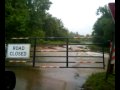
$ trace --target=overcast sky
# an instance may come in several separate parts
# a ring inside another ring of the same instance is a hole
[[[81,35],[91,34],[92,30],[93,32],[92,28],[95,22],[99,16],[96,16],[96,11],[99,7],[100,6],[108,5],[109,2],[115,2],[115,0],[50,0],[53,4],[51,6],[49,11],[48,12],[59,19],[61,19],[64,25],[68,30],[73,32],[77,32]]]

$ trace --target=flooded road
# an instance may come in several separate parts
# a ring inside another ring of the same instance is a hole
[[[9,67],[6,66],[7,71],[8,70],[11,70],[15,72],[16,76],[16,85],[15,90],[81,90],[81,88],[84,83],[88,77],[88,76],[92,74],[92,73],[101,72],[105,71],[105,69],[89,68],[40,68],[37,66],[46,66],[44,65],[51,66],[66,66],[66,63],[36,63],[36,68],[35,66],[33,69],[32,64],[33,63],[28,63],[24,64],[24,63],[21,64],[11,63],[11,66]],[[73,66],[102,66],[102,64],[82,64],[78,62],[80,61],[85,61],[89,60],[96,61],[102,61],[102,59],[100,58],[91,58],[75,57],[71,57],[70,56],[69,61],[78,61],[75,63],[71,63],[68,65]],[[55,57],[37,57],[36,60],[36,62],[39,61],[66,61],[66,58],[64,57],[59,57],[61,58]],[[91,52],[72,52],[68,54],[70,55],[68,56],[85,55],[101,55],[101,53]],[[66,54],[65,52],[61,52],[55,53],[57,52],[43,52],[42,55],[55,55],[62,56]],[[107,64],[108,55],[105,54],[105,64]],[[12,66],[12,64],[16,64],[16,66]],[[58,48],[61,50],[63,50],[60,47]],[[39,54],[38,52],[37,54]],[[29,66],[26,66],[27,65]]]
[[[82,90],[80,89],[86,80],[88,76],[92,74],[93,73],[105,71],[101,69],[81,69],[83,68],[78,69],[68,68],[64,69],[60,68],[41,68],[41,69],[29,67],[31,68],[29,69],[25,67],[21,67],[23,68],[18,67],[10,68],[10,66],[8,70],[11,70],[15,72],[16,76],[16,85],[15,90]]]

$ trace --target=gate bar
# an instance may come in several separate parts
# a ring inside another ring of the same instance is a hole
[[[61,61],[55,62],[57,61],[52,62],[46,61],[35,61],[38,63],[67,63],[63,61],[59,62]],[[69,63],[104,63],[102,62],[89,62],[91,61],[85,62],[84,61],[82,62],[83,61],[78,62],[74,62],[70,61]]]
[[[103,67],[66,67],[69,68],[98,68],[103,69]],[[67,68],[65,67],[58,67],[61,68]]]
[[[103,69],[103,67],[67,67],[55,66],[37,66],[35,67],[42,68],[96,68]]]
[[[103,58],[103,56],[67,56],[70,57],[90,57],[99,58]],[[67,57],[65,56],[35,56],[38,57]],[[31,57],[33,57],[32,55]]]
[[[90,44],[80,43],[78,44],[72,43],[68,45],[103,45],[103,43],[98,43]],[[65,45],[65,43],[63,44],[42,44],[45,45]],[[68,37],[68,39],[69,39],[69,38]]]
[[[67,37],[66,44],[66,67],[68,67],[68,45],[69,41]]]
[[[33,59],[33,67],[35,67],[35,63],[36,51],[36,38],[32,38],[34,39],[34,46]]]
[[[105,65],[104,58],[104,45],[103,47],[103,69],[105,69]]]

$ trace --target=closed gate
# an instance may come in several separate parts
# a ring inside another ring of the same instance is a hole
[[[31,43],[31,60],[25,60],[25,62],[32,63],[33,67],[48,68],[103,68],[103,69],[105,68],[104,57],[104,47],[102,47],[99,51],[99,52],[100,53],[91,51],[88,47],[94,45],[98,45],[102,44],[103,46],[103,43],[95,44],[90,44],[80,43],[80,38],[74,38],[56,37],[49,37],[43,38],[39,37],[36,37],[32,38],[11,38],[15,40],[15,44],[18,39],[21,40],[28,41],[25,43]],[[18,60],[14,60],[6,59],[10,62],[19,62]],[[51,43],[53,41],[59,41],[56,43]],[[76,43],[73,41],[77,39]],[[45,42],[43,41],[47,41],[47,43]],[[23,59],[22,62],[24,62]],[[49,42],[50,40],[51,42]],[[60,41],[62,42],[59,42]]]

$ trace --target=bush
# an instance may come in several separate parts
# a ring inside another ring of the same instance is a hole
[[[115,90],[115,76],[112,75],[111,74],[106,82],[105,77],[106,73],[104,72],[103,72],[101,73],[92,74],[87,80],[83,86],[84,90]]]
[[[87,46],[89,47],[91,51],[96,51],[94,52],[98,51],[96,52],[100,51],[99,52],[103,51],[103,49],[102,51],[103,47],[101,47],[94,45],[90,45],[92,46]],[[108,48],[104,47],[104,52],[110,53],[109,52],[109,46]]]
[[[96,45],[90,45],[92,46],[87,46],[89,47],[91,51],[101,51],[102,49],[102,47],[94,46]]]

